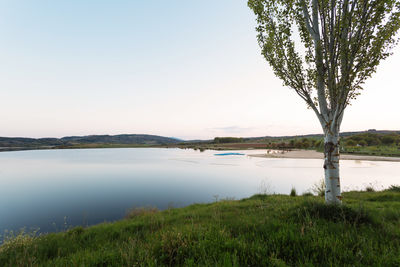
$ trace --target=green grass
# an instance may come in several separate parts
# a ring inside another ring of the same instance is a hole
[[[400,266],[400,196],[399,187],[394,186],[389,190],[381,192],[344,192],[344,204],[340,206],[326,206],[321,197],[309,196],[256,195],[248,199],[237,201],[221,201],[210,204],[198,204],[183,208],[158,211],[153,208],[132,210],[126,219],[113,223],[106,223],[86,228],[78,227],[65,232],[34,237],[22,235],[13,238],[0,247],[0,266]]]

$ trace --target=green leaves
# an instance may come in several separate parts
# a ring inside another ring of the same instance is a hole
[[[295,90],[317,114],[321,120],[334,120],[337,127],[345,108],[358,94],[367,78],[373,74],[381,61],[387,58],[398,41],[396,34],[400,27],[400,0],[248,0],[248,6],[255,12],[257,23],[257,39],[263,55],[272,67],[275,73],[283,82],[287,86]],[[319,112],[315,101],[315,97],[319,105]]]

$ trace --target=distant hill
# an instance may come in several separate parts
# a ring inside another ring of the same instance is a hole
[[[99,135],[77,136],[70,136],[59,138],[40,138],[8,137],[0,137],[0,151],[13,150],[36,149],[61,148],[84,148],[107,147],[119,147],[142,146],[183,145],[212,143],[216,140],[193,140],[187,141],[172,137],[166,137],[154,135],[140,134],[122,134],[120,135]],[[309,135],[286,136],[274,136],[254,137],[240,138],[242,143],[261,143],[273,141],[279,141],[279,139],[312,138],[322,138],[323,134],[307,134]],[[381,134],[388,134],[395,133],[400,134],[400,131],[380,130],[371,129],[367,131],[345,132],[341,133],[342,138],[354,135],[366,133]]]
[[[78,136],[71,136],[60,138],[40,138],[36,139],[32,138],[10,137],[0,137],[0,148],[36,148],[51,147],[55,148],[60,147],[65,147],[84,144],[111,144],[134,145],[163,145],[180,143],[180,141],[174,138],[165,137],[153,135],[139,134],[124,134],[120,135],[100,135]]]
[[[112,144],[156,144],[154,145],[161,144],[175,144],[181,141],[175,138],[171,138],[167,137],[153,135],[139,134],[123,134],[121,135],[98,135],[82,136],[78,136],[64,137],[59,140],[66,142],[78,144],[99,144],[103,143]]]

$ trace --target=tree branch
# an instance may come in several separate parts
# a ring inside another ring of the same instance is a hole
[[[324,117],[325,121],[328,121],[329,114],[329,110],[328,110],[325,92],[324,77],[324,70],[323,57],[321,41],[320,36],[318,16],[318,0],[312,0],[312,11],[313,31],[315,32],[314,37],[315,54],[317,73],[317,90],[319,106],[321,115]]]

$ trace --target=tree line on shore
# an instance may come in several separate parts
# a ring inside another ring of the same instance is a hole
[[[385,133],[376,133],[366,132],[342,137],[341,142],[340,141],[342,147],[357,147],[380,146],[387,146],[400,147],[400,133],[395,132]],[[322,136],[317,136],[313,137],[297,137],[275,138],[268,138],[256,141],[266,143],[268,148],[285,149],[285,148],[310,149],[323,149],[324,141]],[[245,143],[249,143],[254,142],[253,139],[230,137],[214,137],[213,144]]]

